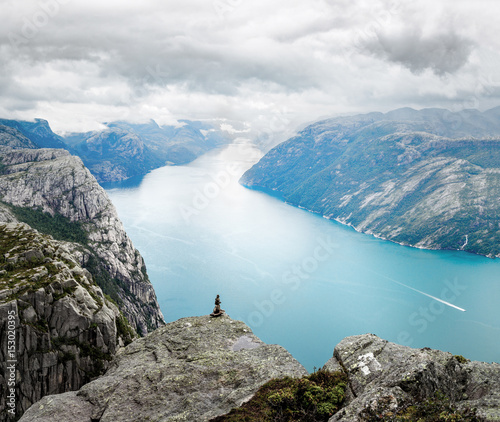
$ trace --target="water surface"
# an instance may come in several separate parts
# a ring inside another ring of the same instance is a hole
[[[259,159],[260,153],[242,141],[223,149],[207,154],[188,165],[163,167],[132,183],[108,187],[108,193],[115,205],[129,235],[144,258],[162,310],[167,321],[189,316],[210,314],[216,294],[220,294],[223,308],[233,318],[245,321],[264,342],[281,344],[310,371],[323,365],[332,355],[334,346],[344,337],[357,334],[374,333],[385,339],[414,347],[429,347],[443,350],[475,360],[500,362],[500,261],[462,252],[421,250],[402,246],[361,234],[348,227],[286,204],[271,196],[242,187],[237,181],[243,172]]]

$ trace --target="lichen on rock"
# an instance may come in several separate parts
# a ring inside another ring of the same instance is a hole
[[[79,392],[61,396],[46,397],[36,404],[23,416],[22,421],[35,421],[71,420],[75,422],[94,420],[102,422],[118,420],[122,422],[142,420],[161,421],[205,421],[228,412],[252,397],[259,387],[271,379],[287,376],[300,377],[308,373],[282,346],[265,344],[253,334],[248,326],[227,316],[214,319],[208,316],[184,318],[158,329],[146,337],[138,339],[119,352],[105,375],[81,388]],[[67,414],[75,408],[86,409],[79,417]],[[57,402],[57,407],[50,405]]]
[[[79,388],[105,371],[117,349],[132,340],[131,331],[118,330],[121,314],[119,309],[105,298],[103,292],[94,282],[89,272],[80,266],[72,255],[67,243],[54,240],[51,236],[41,234],[24,223],[0,223],[0,314],[1,318],[0,343],[6,345],[8,315],[15,315],[16,341],[15,345],[17,410],[18,417],[32,404],[47,394],[61,393]],[[0,381],[0,407],[5,408],[6,384]],[[7,349],[3,346],[0,350],[0,361],[8,362]],[[0,379],[7,377],[3,364],[0,370]]]

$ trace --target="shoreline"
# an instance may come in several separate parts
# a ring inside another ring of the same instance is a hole
[[[279,200],[286,204],[319,216],[327,220],[336,222],[344,226],[349,227],[358,233],[371,236],[379,240],[387,241],[402,246],[416,249],[434,251],[462,252],[494,260],[495,259],[500,257],[500,255],[487,255],[472,251],[466,251],[462,249],[468,244],[468,235],[466,235],[466,242],[461,249],[448,249],[436,247],[426,247],[395,241],[373,232],[360,230],[346,220],[339,217],[335,217],[332,215],[326,215],[319,212],[294,203],[287,200],[277,191],[263,187],[250,185],[240,182],[242,186],[248,189],[260,192],[262,192]]]

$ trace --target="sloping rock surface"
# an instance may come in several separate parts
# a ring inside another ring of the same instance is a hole
[[[60,149],[8,149],[0,153],[0,200],[15,206],[39,210],[54,215],[58,214],[82,225],[88,237],[88,242],[84,245],[76,245],[72,251],[79,258],[81,266],[90,267],[91,263],[97,261],[99,266],[109,275],[110,283],[117,292],[115,299],[131,324],[140,333],[145,334],[164,324],[163,316],[159,308],[153,287],[148,278],[143,259],[128,237],[113,205],[105,192],[79,158],[70,155],[67,151]],[[6,222],[13,221],[7,209],[0,212]]]
[[[300,377],[308,373],[282,346],[264,344],[245,324],[225,316],[214,318],[202,316],[181,319],[155,331],[146,337],[136,340],[117,354],[110,368],[104,376],[84,386],[80,391],[57,396],[47,396],[28,410],[20,421],[26,422],[33,421],[41,422],[70,420],[74,422],[98,421],[102,422],[153,421],[205,421],[228,412],[250,398],[262,384],[273,378],[287,376]]]
[[[326,363],[325,368],[331,370],[344,370],[349,375],[349,392],[346,407],[333,416],[329,421],[359,422],[367,419],[369,415],[388,415],[416,402],[433,397],[439,391],[451,399],[457,408],[477,408],[479,416],[489,421],[500,421],[500,365],[496,363],[470,362],[446,352],[428,349],[414,349],[389,342],[371,334],[344,338],[335,348],[334,357]]]
[[[7,322],[14,317],[15,343],[8,352],[7,347],[0,347],[0,362],[16,361],[15,388],[16,392],[15,409],[7,406],[7,381],[11,374],[2,363],[0,370],[0,408],[15,411],[18,417],[30,406],[47,394],[55,394],[77,389],[104,372],[116,350],[127,341],[131,342],[132,329],[122,330],[128,325],[114,304],[105,299],[102,291],[93,281],[89,272],[81,267],[64,242],[60,242],[40,233],[23,223],[0,223],[0,344],[7,346]],[[1,412],[0,421],[7,420],[7,413]]]

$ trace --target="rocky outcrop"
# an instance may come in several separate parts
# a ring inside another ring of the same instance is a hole
[[[19,131],[11,127],[0,124],[0,151],[5,150],[9,148],[26,148],[33,149],[38,147],[33,143]]]
[[[7,213],[0,213],[8,217],[8,212],[15,214],[17,218],[30,224],[40,230],[46,230],[48,225],[36,227],[40,216],[27,221],[26,214],[22,209],[48,213],[53,216],[61,216],[82,228],[84,235],[79,242],[69,246],[80,265],[88,269],[94,276],[95,280],[118,304],[132,325],[139,333],[144,334],[162,325],[164,321],[152,286],[147,276],[143,260],[126,233],[109,198],[79,158],[72,156],[65,150],[43,149],[10,149],[0,154],[3,172],[0,176],[0,201],[13,205]],[[68,231],[74,231],[74,227]]]
[[[360,422],[366,420],[377,420],[394,415],[399,411],[424,400],[433,398],[438,391],[448,398],[459,409],[476,408],[479,417],[489,421],[500,421],[500,364],[467,361],[463,357],[440,351],[428,349],[414,349],[389,342],[371,334],[344,338],[335,348],[333,358],[327,362],[324,368],[332,371],[341,370],[348,374],[349,382],[349,392],[346,406],[330,419],[330,421]]]
[[[281,346],[265,344],[253,334],[245,324],[225,316],[214,318],[204,316],[181,319],[155,331],[146,337],[137,340],[119,352],[105,375],[83,387],[80,391],[46,397],[34,405],[26,412],[21,421],[51,422],[55,420],[66,420],[74,422],[105,421],[205,421],[227,412],[250,398],[262,384],[273,378],[288,376],[299,377],[306,374],[305,369]]]
[[[147,420],[156,421],[206,421],[224,414],[249,400],[262,384],[273,378],[306,376],[306,370],[280,346],[265,344],[252,334],[247,326],[226,316],[215,318],[204,316],[181,319],[137,340],[118,352],[106,374],[82,387],[79,391],[45,397],[29,409],[21,420],[25,422],[35,421],[70,420],[76,422],[93,420],[102,422]],[[428,348],[414,349],[389,342],[371,334],[346,337],[334,348],[334,357],[325,364],[324,370],[344,372],[348,379],[346,397],[341,409],[330,418],[330,422],[340,421],[353,422],[388,420],[404,416],[403,420],[413,420],[409,414],[421,405],[436,406],[436,397],[444,397],[451,412],[443,412],[443,420],[465,420],[500,421],[500,365],[469,361],[463,357]],[[460,419],[455,411],[465,414],[476,414],[474,418]]]
[[[0,362],[0,408],[11,411],[19,417],[27,408],[47,394],[55,394],[77,389],[104,372],[117,349],[132,340],[134,332],[116,306],[105,298],[101,289],[95,284],[90,273],[82,268],[71,252],[71,244],[54,240],[51,236],[41,234],[24,223],[0,223],[0,345]],[[11,387],[15,389],[14,407],[8,406],[8,393]],[[1,421],[8,420],[7,413],[2,412]],[[12,340],[15,332],[15,343],[8,343],[7,339]],[[15,371],[9,371],[8,365],[14,365]],[[8,389],[8,381],[13,383]]]
[[[377,113],[321,121],[308,126],[297,135],[268,152],[263,158],[242,177],[241,183],[251,188],[268,191],[288,202],[351,226],[359,231],[402,244],[423,248],[461,250],[489,256],[500,256],[500,233],[497,223],[500,212],[498,201],[500,194],[500,121],[497,108],[486,113],[474,112],[466,119],[464,113],[452,113],[435,109],[416,111],[408,108],[385,114]]]

